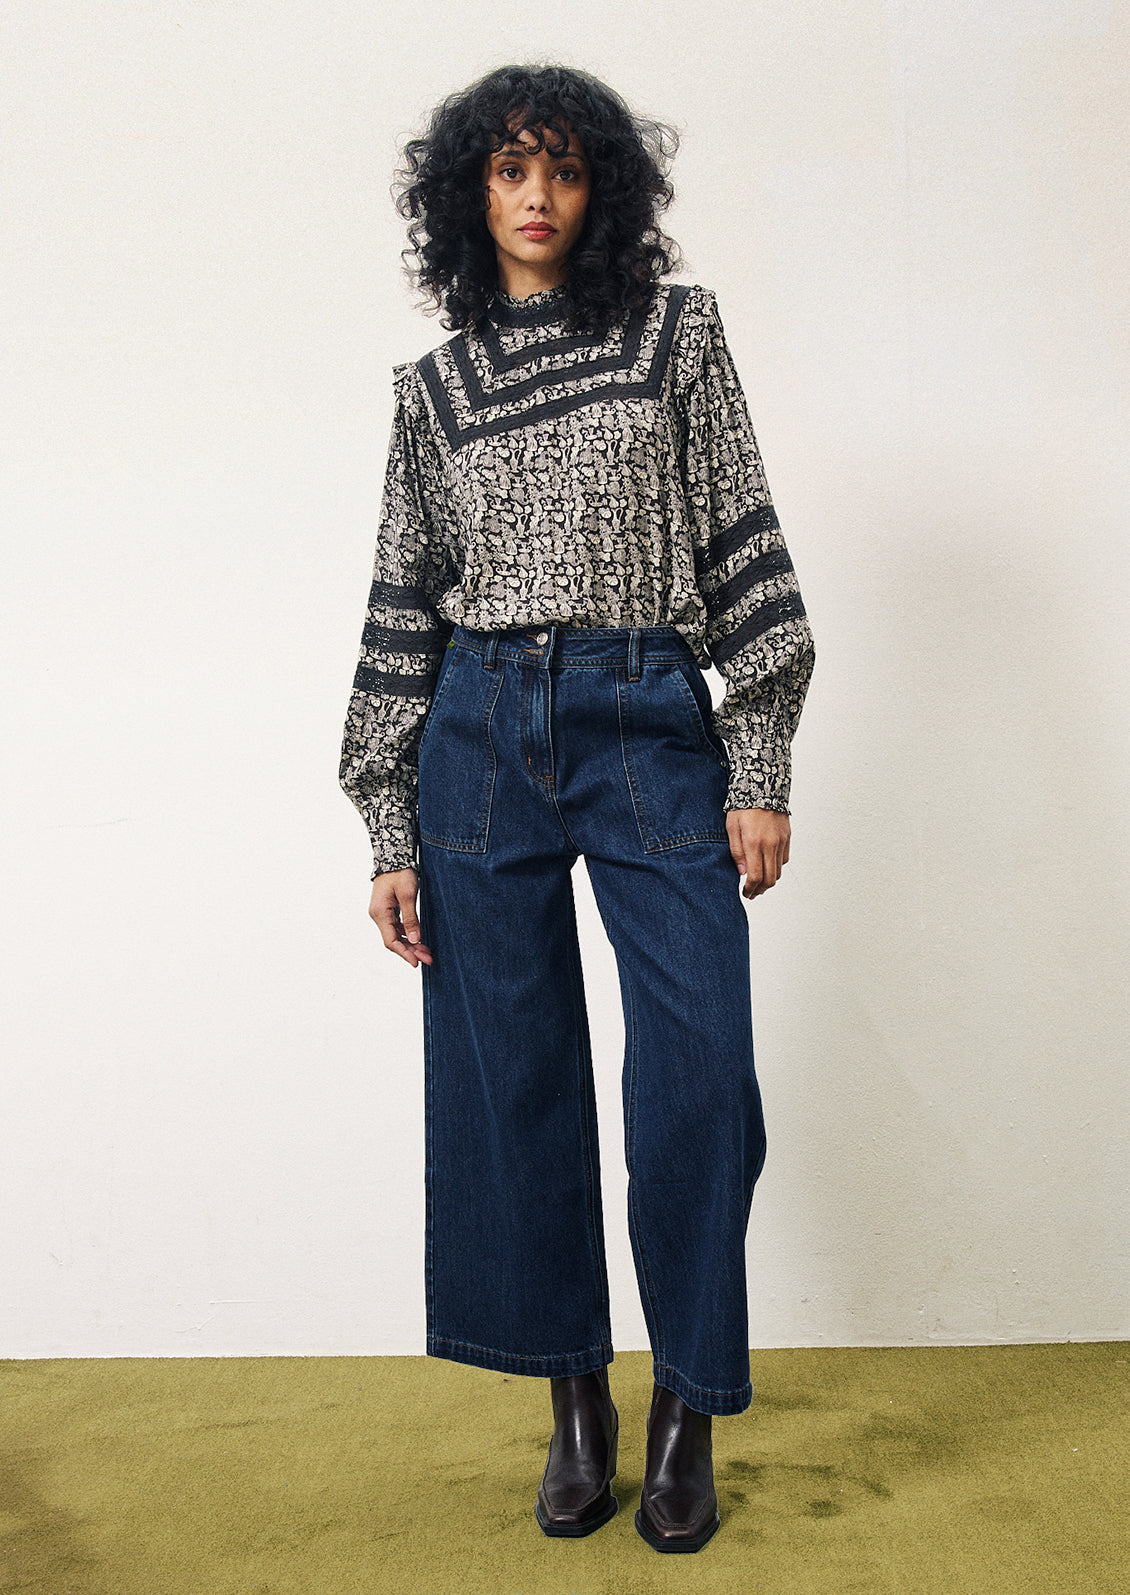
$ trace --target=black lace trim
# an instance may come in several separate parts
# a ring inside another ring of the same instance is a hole
[[[754,609],[736,629],[713,646],[707,645],[713,663],[721,671],[726,662],[743,648],[777,626],[806,617],[806,610],[798,591],[766,603]]]
[[[436,673],[434,668],[425,674],[390,673],[359,664],[355,672],[352,690],[370,692],[398,697],[430,697],[433,688]]]
[[[565,296],[564,286],[560,285],[554,288],[542,290],[523,299],[514,298],[499,291],[487,308],[486,316],[497,325],[522,327],[548,325],[559,317]]]
[[[417,365],[452,451],[477,437],[495,434],[565,414],[609,398],[657,398],[665,376],[679,315],[690,289],[685,285],[671,285],[655,353],[642,379],[598,382],[586,391],[551,398],[509,414],[461,427],[435,362],[435,351],[423,356]],[[588,373],[599,377],[603,372],[625,374],[631,371],[633,351],[638,353],[638,339],[632,338],[633,317],[628,324],[621,353],[585,363],[585,367],[563,367],[540,375],[486,397],[466,351],[466,334],[461,334],[446,347],[451,348],[473,410],[510,403],[538,389]]]
[[[477,412],[520,399],[556,381],[570,381],[613,371],[630,369],[637,359],[646,321],[646,312],[641,311],[634,314],[625,327],[619,349],[579,363],[546,369],[526,379],[509,384],[491,393],[485,391],[473,363],[467,340],[459,336],[450,345],[472,412]],[[510,370],[552,352],[571,352],[594,345],[587,337],[568,340],[563,339],[527,346],[508,362]],[[492,370],[498,370],[492,358]]]
[[[716,533],[711,538],[705,551],[696,551],[696,576],[703,577],[734,553],[755,535],[769,535],[779,530],[779,522],[774,508],[771,503],[748,512],[730,527]]]
[[[365,622],[363,629],[363,641],[365,645],[375,650],[431,654],[444,649],[452,631],[452,626],[415,630],[389,627],[375,622]]]

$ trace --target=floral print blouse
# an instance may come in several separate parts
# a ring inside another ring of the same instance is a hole
[[[393,367],[395,405],[369,602],[342,746],[339,780],[369,827],[376,873],[417,865],[417,746],[442,655],[455,622],[473,629],[670,624],[684,636],[703,669],[713,663],[727,683],[712,717],[730,762],[726,808],[788,809],[791,743],[813,669],[814,645],[797,581],[772,504],[750,418],[711,289],[664,283],[647,309],[622,317],[603,339],[565,332],[560,287],[519,299],[498,292],[481,321],[419,359]]]

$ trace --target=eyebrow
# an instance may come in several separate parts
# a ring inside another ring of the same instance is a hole
[[[516,156],[531,159],[542,151],[533,151],[522,145],[516,145],[492,152],[491,158],[503,158],[512,159]],[[586,158],[581,150],[569,149],[559,155],[551,155],[549,159],[556,160],[574,159],[587,164]]]

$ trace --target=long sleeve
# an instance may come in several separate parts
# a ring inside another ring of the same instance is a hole
[[[726,340],[713,292],[701,289],[701,311],[690,348],[692,377],[683,401],[686,429],[682,460],[684,490],[692,524],[696,580],[707,610],[706,650],[726,682],[726,692],[713,713],[714,726],[726,746],[731,767],[726,809],[759,807],[787,812],[791,778],[791,741],[797,727],[814,664],[813,641],[794,569],[775,514],[742,388]]]
[[[442,467],[431,434],[415,369],[411,364],[394,367],[395,406],[380,513],[372,584],[342,744],[339,780],[370,830],[375,874],[404,867],[417,867],[418,803],[417,747],[442,655],[453,626],[437,613],[436,602],[452,583],[451,545],[445,517]]]

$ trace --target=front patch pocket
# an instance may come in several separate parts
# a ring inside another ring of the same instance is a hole
[[[420,740],[418,755],[419,836],[431,844],[454,851],[483,852],[487,849],[491,805],[497,769],[497,757],[491,741],[490,721],[504,675],[503,668],[485,669],[478,654],[458,646],[446,654]]]
[[[655,852],[699,841],[728,842],[725,826],[725,800],[728,782],[728,761],[705,726],[702,709],[681,664],[645,664],[639,681],[628,681],[626,671],[618,672],[617,682],[624,761],[644,851]],[[704,680],[701,685],[709,700],[709,691]]]

